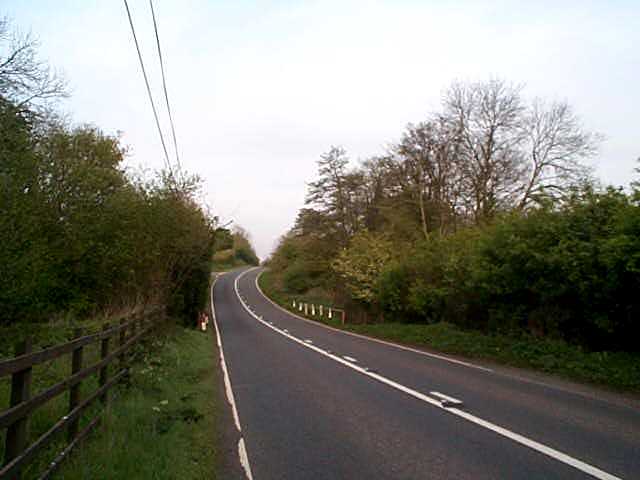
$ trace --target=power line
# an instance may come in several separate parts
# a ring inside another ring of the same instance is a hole
[[[156,124],[165,156],[165,164],[173,181],[175,182],[175,178],[171,166],[165,142],[159,120],[156,108],[153,99],[148,79],[136,35],[127,0],[123,0],[125,5],[132,33],[138,56],[146,87],[153,112]]]
[[[162,78],[163,88],[172,134],[176,157],[178,172],[181,176],[182,170],[179,155],[176,134],[169,101],[162,55],[161,48],[155,14],[152,0],[149,0],[152,16],[156,40],[159,60]]]

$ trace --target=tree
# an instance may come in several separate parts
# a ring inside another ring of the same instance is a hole
[[[55,71],[45,62],[38,58],[37,49],[40,43],[30,34],[22,34],[10,31],[10,23],[6,17],[0,20],[0,95],[13,103],[21,111],[42,109],[50,99],[66,96],[66,83],[63,77]]]
[[[364,231],[354,236],[351,241],[348,248],[342,250],[332,264],[334,270],[344,281],[353,299],[369,305],[375,302],[377,297],[376,286],[380,275],[386,265],[392,258],[393,246],[391,242],[383,236]]]
[[[319,167],[318,171],[319,179],[309,184],[307,196],[305,200],[305,204],[314,206],[333,220],[340,234],[340,242],[344,245],[356,229],[356,220],[350,200],[353,184],[353,178],[349,179],[349,172],[347,171],[348,159],[343,148],[333,146],[327,153],[323,154],[318,162]]]
[[[549,104],[537,98],[527,109],[522,122],[523,138],[523,151],[528,153],[526,157],[528,164],[519,202],[518,208],[523,209],[545,197],[556,197],[565,194],[568,186],[578,184],[585,181],[589,174],[589,169],[579,161],[592,156],[597,152],[597,144],[602,136],[586,131],[581,126],[579,120],[566,102],[554,102]]]
[[[443,233],[452,228],[460,200],[460,189],[461,175],[459,161],[459,139],[451,125],[442,118],[437,117],[427,122],[422,122],[416,125],[409,124],[399,144],[393,148],[399,157],[401,173],[410,197],[419,210],[421,227],[424,238],[429,238],[430,232],[436,231]]]
[[[519,149],[522,139],[522,117],[525,111],[520,95],[521,87],[508,84],[500,79],[468,84],[454,83],[445,94],[444,107],[444,116],[461,140],[459,152],[463,189],[467,211],[478,224],[491,220],[501,210],[515,204],[519,183],[525,168],[522,153]]]
[[[589,176],[589,169],[580,161],[596,153],[600,136],[583,129],[569,105],[564,102],[547,102],[537,99],[527,105],[521,97],[522,87],[509,84],[501,80],[494,79],[489,81],[466,84],[454,83],[446,93],[444,103],[444,117],[460,141],[460,148],[456,151],[461,171],[461,184],[467,212],[478,223],[484,223],[493,219],[498,212],[516,208],[521,210],[538,203],[544,197],[560,197]]]

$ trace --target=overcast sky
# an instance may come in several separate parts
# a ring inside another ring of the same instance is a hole
[[[526,85],[524,95],[569,101],[589,129],[603,133],[607,138],[595,163],[597,175],[606,183],[628,184],[640,152],[640,1],[459,1],[274,1],[270,2],[154,0],[183,167],[204,177],[206,200],[223,221],[232,219],[250,232],[259,255],[264,258],[293,221],[304,200],[306,183],[314,178],[318,156],[332,145],[343,145],[354,161],[383,152],[386,145],[397,139],[408,122],[418,122],[438,107],[442,91],[454,80],[482,80],[495,76]],[[108,133],[123,132],[124,142],[131,146],[130,167],[162,168],[162,153],[122,1],[2,0],[0,8],[21,30],[30,30],[40,38],[42,56],[67,74],[73,96],[61,105],[78,123],[92,122]],[[158,107],[162,107],[161,86],[148,0],[129,0],[135,24]],[[164,115],[166,136],[171,135]]]

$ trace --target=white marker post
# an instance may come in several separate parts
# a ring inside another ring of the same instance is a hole
[[[313,303],[311,306],[311,315],[314,316],[315,316],[315,306]]]

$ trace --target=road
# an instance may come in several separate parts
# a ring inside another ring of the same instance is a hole
[[[549,384],[531,381],[494,369],[416,351],[409,350],[336,331],[292,315],[271,303],[259,290],[255,282],[260,269],[229,272],[218,278],[212,292],[217,328],[223,351],[223,368],[228,379],[228,394],[235,412],[240,454],[247,473],[255,479],[531,479],[640,479],[640,410],[635,406]]]

